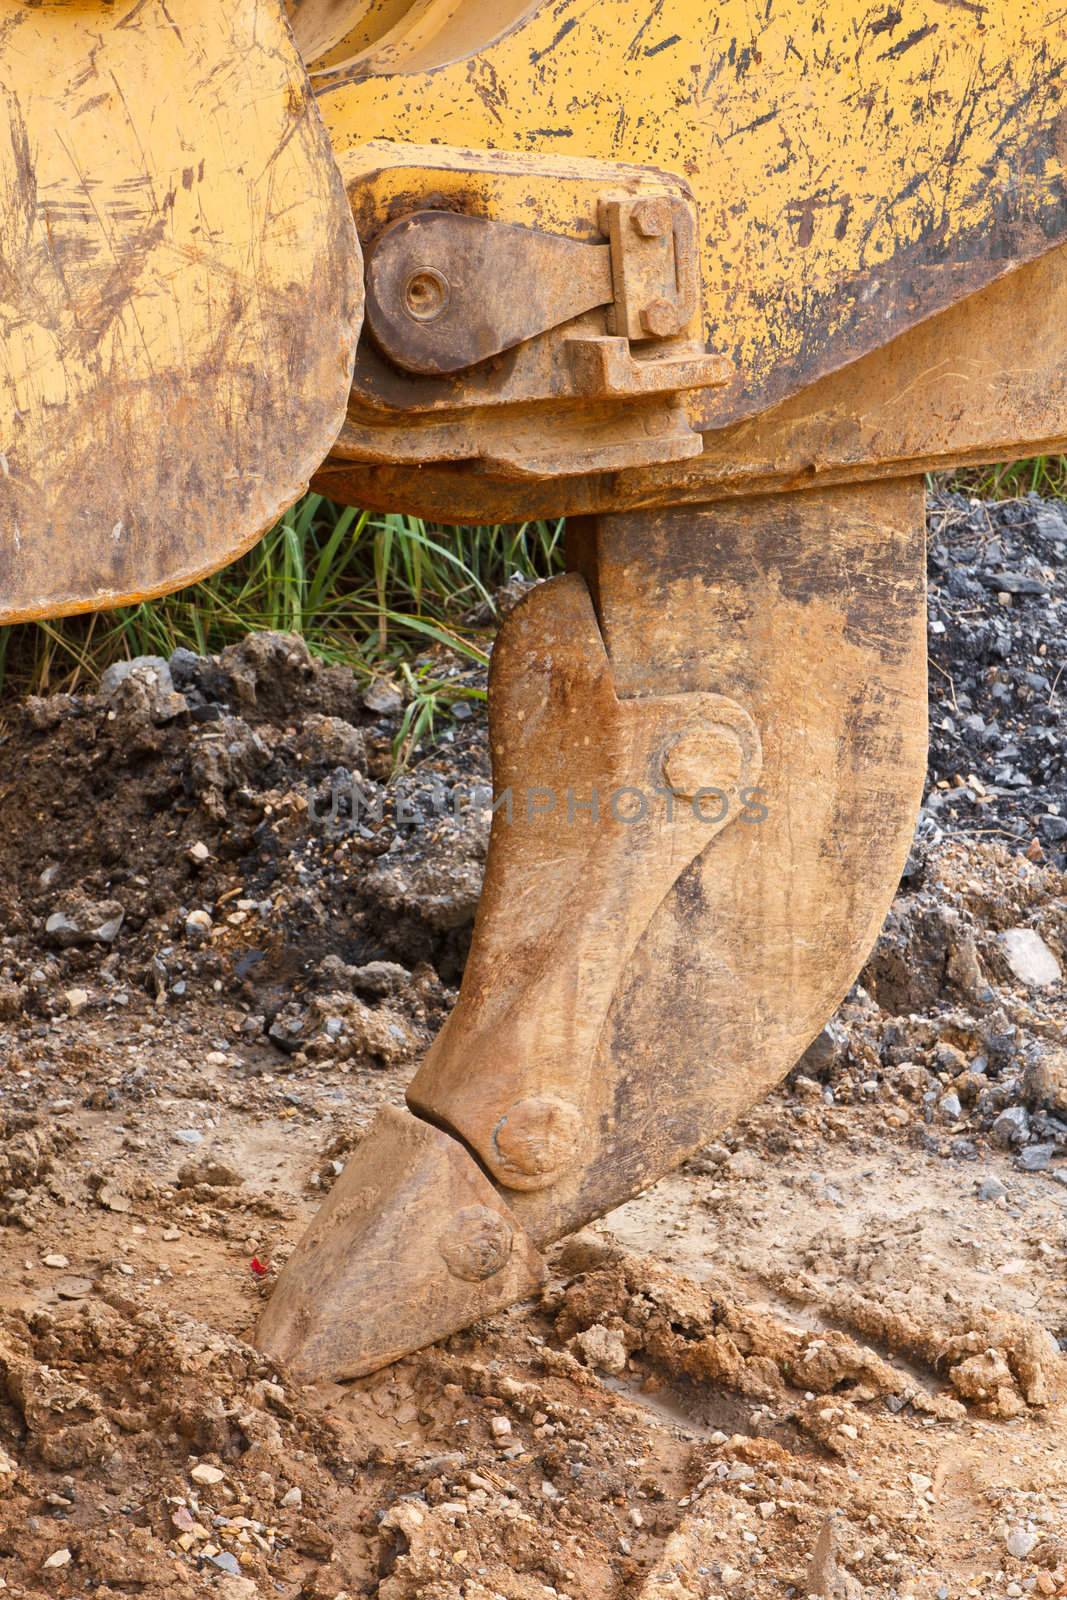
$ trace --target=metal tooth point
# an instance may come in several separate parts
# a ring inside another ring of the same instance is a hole
[[[545,1276],[540,1254],[478,1165],[458,1141],[406,1112],[386,1107],[357,1147],[314,1222],[285,1267],[260,1320],[256,1343],[276,1359],[287,1362],[298,1377],[311,1380],[358,1377],[502,1308],[534,1290]]]

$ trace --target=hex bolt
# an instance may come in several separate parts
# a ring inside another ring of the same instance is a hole
[[[672,231],[672,218],[670,206],[666,198],[642,198],[634,204],[630,214],[632,227],[642,237],[648,239],[661,238]]]
[[[577,1157],[583,1118],[577,1106],[559,1096],[543,1095],[519,1100],[501,1119],[493,1133],[493,1145],[503,1168],[528,1179],[533,1178],[546,1185]]]
[[[431,266],[420,266],[408,276],[403,293],[403,310],[414,320],[425,323],[435,321],[447,310],[451,296],[451,285],[443,273]]]
[[[676,307],[667,299],[657,299],[644,306],[640,313],[640,324],[645,333],[651,337],[665,338],[679,333],[681,325]]]
[[[461,1281],[482,1282],[497,1274],[507,1262],[511,1254],[514,1236],[512,1228],[506,1218],[485,1205],[475,1204],[458,1210],[438,1240],[438,1248],[450,1273]]]

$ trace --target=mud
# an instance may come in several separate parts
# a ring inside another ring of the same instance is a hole
[[[189,657],[115,676],[101,694],[34,702],[5,714],[0,908],[0,1576],[13,1596],[379,1597],[383,1600],[702,1600],[802,1596],[955,1597],[1067,1594],[1067,1280],[1067,1009],[1062,981],[1041,987],[1015,971],[1004,935],[1025,928],[1061,963],[1067,952],[1067,881],[1053,850],[971,832],[971,803],[922,830],[888,926],[861,982],[780,1091],[684,1169],[558,1250],[544,1295],[386,1371],[345,1386],[302,1387],[253,1349],[249,1335],[278,1269],[379,1104],[394,1102],[455,997],[488,840],[486,729],[478,716],[452,724],[401,779],[389,781],[399,696],[312,662],[297,641],[264,635],[210,663]]]

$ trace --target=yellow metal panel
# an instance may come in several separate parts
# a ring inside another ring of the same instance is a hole
[[[358,247],[344,190],[281,7],[250,0],[144,0],[124,6],[0,0],[0,513],[0,621],[102,604],[175,586],[222,564],[248,545],[300,492],[333,441],[343,418],[363,301]]]
[[[375,137],[658,165],[688,178],[700,202],[708,339],[736,359],[745,383],[743,409],[754,410],[863,353],[1059,240],[1067,227],[1063,82],[1067,55],[1067,10],[1046,0],[896,0],[896,4],[666,0],[556,0],[474,55],[427,70],[375,72],[376,56],[314,80],[337,151]],[[467,0],[464,48],[499,28],[499,12],[481,0]],[[551,185],[543,185],[523,221],[552,220]]]

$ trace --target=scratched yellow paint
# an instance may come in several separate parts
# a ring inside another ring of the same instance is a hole
[[[359,255],[344,191],[281,10],[246,0],[125,0],[124,4],[0,1],[0,619],[72,609],[174,586],[233,557],[301,491],[343,419],[362,301]]]
[[[556,0],[475,55],[429,71],[377,73],[348,83],[342,70],[314,79],[331,137],[339,150],[377,138],[650,163],[688,177],[701,204],[708,337],[736,356],[755,403],[850,358],[1061,237],[1065,229],[1063,92],[1067,49],[1067,9],[1044,0],[757,0]],[[551,194],[538,197],[547,226],[552,224]]]

